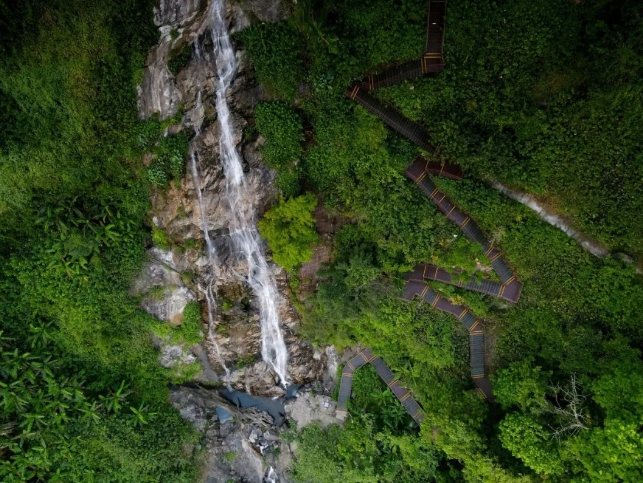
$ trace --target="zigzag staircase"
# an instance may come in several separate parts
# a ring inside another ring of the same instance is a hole
[[[410,301],[417,297],[436,309],[453,315],[468,329],[469,336],[471,376],[479,393],[490,402],[494,399],[492,385],[485,371],[485,335],[483,323],[466,306],[454,304],[430,288],[425,282],[435,281],[494,296],[512,303],[518,302],[522,289],[522,283],[518,281],[500,252],[487,238],[474,220],[462,211],[437,188],[429,176],[435,175],[457,180],[462,179],[463,173],[461,167],[450,162],[428,161],[420,156],[406,169],[406,175],[450,220],[458,225],[469,240],[479,244],[501,282],[482,280],[455,281],[454,276],[445,270],[434,265],[422,264],[406,275],[402,299]],[[441,72],[444,67],[444,43],[446,0],[430,0],[428,9],[425,48],[423,57],[387,69],[377,74],[369,75],[346,90],[346,95],[379,118],[391,128],[434,156],[438,156],[438,149],[431,144],[429,132],[419,124],[410,120],[395,108],[388,106],[368,93],[417,76]],[[394,379],[392,373],[380,358],[375,358],[368,349],[349,361],[342,376],[337,410],[346,413],[346,402],[350,396],[353,371],[368,362],[372,363],[380,376],[393,391],[416,421],[420,423],[423,417],[418,403],[411,397],[409,392]]]

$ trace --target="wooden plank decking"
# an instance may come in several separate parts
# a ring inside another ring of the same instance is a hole
[[[444,269],[430,264],[419,264],[406,277],[407,280],[421,281],[432,280],[460,287],[469,290],[482,293],[503,299],[513,303],[518,302],[521,292],[522,284],[514,278],[508,283],[502,283],[491,280],[484,279],[479,281],[474,277],[466,281],[454,282],[453,275]]]
[[[444,48],[445,26],[446,0],[430,0],[427,16],[426,38],[425,45],[425,56],[432,60],[434,65],[439,66],[441,71],[444,66]]]
[[[455,317],[467,328],[469,335],[471,376],[479,393],[486,399],[492,401],[494,397],[492,385],[485,372],[484,341],[484,325],[466,306],[454,304],[427,286],[425,281],[432,280],[501,298],[513,303],[518,302],[523,286],[516,278],[499,250],[489,242],[483,231],[471,217],[462,211],[437,188],[429,176],[434,175],[460,180],[464,176],[460,166],[443,161],[429,161],[420,156],[406,169],[406,174],[418,187],[448,218],[459,226],[467,238],[481,246],[500,282],[473,279],[463,282],[455,282],[453,276],[445,270],[432,265],[419,265],[406,276],[402,299],[412,301],[416,296],[438,310],[448,313]],[[422,126],[367,93],[421,75],[440,72],[445,66],[444,52],[446,0],[430,0],[427,15],[425,50],[423,57],[391,67],[379,73],[370,75],[346,90],[346,95],[383,121],[394,130],[431,154],[437,157],[437,149],[431,144],[429,134]],[[338,411],[346,413],[346,404],[350,395],[354,370],[369,362],[419,424],[423,417],[419,404],[411,397],[409,391],[398,383],[393,374],[383,361],[366,350],[353,358],[344,369],[340,385]]]
[[[408,301],[412,301],[416,296],[436,309],[450,314],[459,320],[469,332],[470,346],[470,362],[471,376],[479,393],[486,399],[493,402],[494,398],[492,385],[485,372],[484,341],[484,324],[466,306],[454,304],[447,299],[442,297],[436,292],[422,282],[412,279],[407,281],[404,287],[403,298]]]
[[[390,127],[420,147],[432,154],[436,153],[436,148],[430,144],[428,132],[423,127],[407,118],[397,110],[388,106],[369,94],[357,84],[346,90],[346,95],[383,121]]]
[[[450,220],[460,227],[467,238],[472,241],[481,245],[482,251],[489,261],[502,284],[506,285],[507,296],[516,299],[511,301],[517,302],[521,292],[522,286],[516,279],[507,263],[502,257],[502,253],[489,242],[481,229],[471,217],[461,210],[443,193],[437,188],[428,175],[426,160],[417,159],[406,171],[406,176],[413,181],[422,191],[446,216]]]
[[[370,363],[383,381],[401,403],[406,410],[419,425],[425,417],[420,406],[412,396],[409,390],[399,383],[390,369],[381,358],[375,357],[369,349],[365,349],[361,351],[344,366],[340,383],[340,388],[338,396],[337,409],[338,416],[343,417],[347,416],[347,404],[351,394],[352,388],[352,381],[355,370],[364,365]]]
[[[384,87],[396,84],[405,80],[424,75],[442,72],[445,66],[444,55],[445,21],[446,1],[432,0],[429,4],[427,15],[426,36],[424,53],[421,58],[412,60],[387,68],[380,73],[369,75],[361,81],[361,87],[368,92]]]

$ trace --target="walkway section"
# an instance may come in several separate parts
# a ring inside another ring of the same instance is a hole
[[[428,8],[425,47],[425,51],[422,57],[388,68],[377,74],[369,75],[361,81],[361,87],[366,91],[371,92],[379,88],[390,86],[408,79],[428,74],[441,72],[444,68],[444,42],[446,2],[441,0],[430,0]]]
[[[390,127],[420,147],[432,154],[436,154],[436,148],[430,144],[428,132],[420,125],[410,120],[397,110],[384,104],[380,101],[366,92],[357,84],[346,90],[346,95],[383,121]]]
[[[337,413],[338,417],[344,418],[348,415],[347,405],[352,389],[352,381],[355,370],[363,366],[368,363],[372,365],[380,377],[401,403],[406,410],[419,425],[425,417],[420,406],[417,402],[411,395],[410,391],[399,383],[390,369],[381,358],[375,357],[369,349],[365,349],[361,351],[346,364],[343,370],[340,385],[337,407]]]
[[[461,180],[464,174],[460,165],[459,165],[444,161],[429,161],[420,155],[416,159],[413,163],[418,163],[418,165],[424,164],[424,171],[431,174],[455,180]]]
[[[444,67],[444,48],[445,24],[446,0],[430,0],[427,16],[426,38],[425,45],[425,57],[429,62],[433,72],[440,72]]]
[[[486,399],[493,402],[494,398],[491,381],[486,377],[485,368],[484,345],[484,327],[482,323],[467,307],[454,304],[447,299],[441,296],[421,281],[407,279],[403,293],[403,299],[410,302],[417,296],[424,302],[436,309],[450,314],[459,320],[469,332],[470,346],[470,362],[471,376],[480,394]]]
[[[485,374],[484,327],[480,320],[466,307],[454,304],[428,287],[425,281],[433,280],[501,298],[514,303],[519,300],[522,288],[498,249],[493,246],[475,221],[462,211],[437,188],[429,176],[436,175],[458,180],[463,178],[462,169],[457,165],[445,162],[428,161],[420,155],[407,170],[406,174],[446,216],[460,227],[469,240],[479,244],[501,282],[482,280],[456,281],[453,275],[441,268],[431,265],[419,265],[406,277],[403,298],[408,301],[418,297],[438,310],[449,313],[462,322],[469,332],[471,375],[479,392],[487,400],[493,400],[492,384]],[[386,105],[368,93],[374,90],[425,74],[440,72],[444,67],[444,45],[446,0],[430,0],[427,18],[425,52],[422,58],[406,62],[365,78],[346,90],[346,95],[376,116],[397,132],[436,157],[438,150],[431,144],[429,133],[420,125],[410,120],[394,108]],[[391,372],[381,360],[377,363],[369,351],[357,356],[347,364],[341,380],[338,410],[346,412],[346,402],[350,396],[353,370],[370,361],[383,379],[418,422],[419,406],[410,396],[407,390],[398,385]]]
[[[481,244],[483,253],[489,260],[495,272],[498,276],[502,284],[508,285],[515,281],[515,277],[506,262],[502,257],[502,253],[491,244],[475,221],[461,210],[438,189],[428,175],[425,162],[417,160],[406,170],[406,176],[412,180],[430,200],[434,202],[447,218],[457,224],[470,241]],[[518,285],[514,284],[512,291],[517,290],[519,297],[521,284],[517,281]]]
[[[506,300],[513,303],[518,302],[522,289],[522,284],[515,279],[515,278],[508,283],[503,284],[496,281],[483,279],[479,281],[475,276],[465,281],[456,281],[453,274],[442,268],[429,264],[420,264],[408,275],[408,279],[423,282],[429,280],[440,282],[452,285],[476,292],[482,293]]]
[[[371,92],[377,89],[393,85],[409,79],[432,73],[440,72],[444,68],[443,64],[436,64],[436,59],[431,58],[426,53],[422,58],[413,60],[388,68],[377,74],[373,74],[366,77],[361,81],[361,87],[367,91]]]

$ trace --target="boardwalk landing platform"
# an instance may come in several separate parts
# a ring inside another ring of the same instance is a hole
[[[361,351],[346,364],[343,370],[341,379],[336,412],[338,417],[345,419],[348,413],[347,404],[351,394],[352,388],[352,382],[354,371],[368,363],[372,365],[380,377],[387,385],[406,410],[419,425],[425,417],[420,406],[417,402],[411,395],[410,391],[399,383],[390,369],[381,358],[375,357],[369,349],[365,349]]]
[[[514,278],[508,283],[503,284],[492,280],[483,280],[479,281],[474,277],[465,282],[459,281],[455,281],[453,275],[444,269],[430,264],[420,264],[415,267],[413,271],[406,275],[406,280],[420,281],[421,282],[428,280],[440,282],[503,299],[510,302],[516,303],[519,299],[523,285]]]
[[[439,72],[443,70],[444,64],[440,56],[437,58],[429,54],[425,54],[419,59],[414,59],[389,68],[379,73],[370,75],[362,79],[359,84],[362,88],[368,92],[372,92],[378,89],[396,84],[406,80],[425,75]]]

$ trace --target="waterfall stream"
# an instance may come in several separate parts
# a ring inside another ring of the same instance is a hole
[[[255,209],[251,202],[240,157],[234,141],[235,134],[230,112],[226,98],[226,93],[236,73],[237,67],[236,56],[227,29],[224,0],[213,0],[210,16],[214,54],[216,61],[217,78],[216,93],[216,109],[221,130],[220,145],[220,156],[223,167],[226,185],[226,193],[231,216],[230,235],[235,251],[244,256],[247,266],[246,280],[259,301],[262,347],[262,358],[275,370],[283,386],[287,384],[286,368],[288,353],[281,330],[278,312],[278,293],[275,280],[261,251],[261,241],[256,225]]]
[[[214,312],[216,305],[216,301],[212,287],[215,275],[216,253],[213,242],[209,234],[208,223],[205,207],[202,194],[201,178],[198,165],[196,144],[193,144],[190,155],[190,166],[199,206],[201,214],[201,228],[203,232],[206,245],[207,256],[209,267],[209,272],[206,279],[207,284],[205,288],[201,287],[206,296],[206,300],[208,317],[208,327],[207,340],[212,346],[221,365],[225,373],[225,380],[229,390],[230,388],[230,371],[226,365],[214,336],[214,332],[216,324],[214,318]],[[195,109],[199,114],[199,119],[203,119],[202,115],[203,107],[201,99],[201,91],[198,91]],[[193,141],[198,138],[201,132],[201,124],[195,125],[195,135]],[[198,59],[200,59],[200,53],[198,42],[195,42],[195,53]]]

